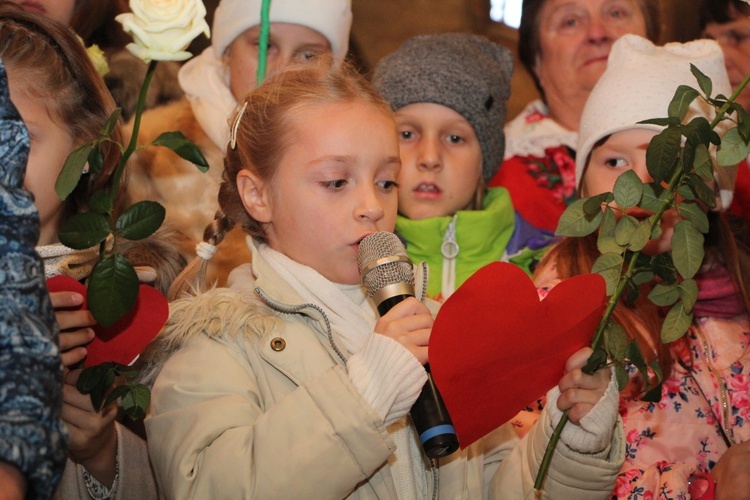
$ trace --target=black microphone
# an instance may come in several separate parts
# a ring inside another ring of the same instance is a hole
[[[358,258],[361,280],[369,295],[374,301],[381,316],[385,314],[394,306],[407,298],[415,296],[413,265],[398,237],[388,232],[376,232],[363,239],[359,244]],[[411,409],[410,413],[424,450],[429,458],[434,459],[449,455],[457,450],[459,446],[458,439],[448,412],[429,371],[429,365],[424,365],[428,375],[428,380]]]

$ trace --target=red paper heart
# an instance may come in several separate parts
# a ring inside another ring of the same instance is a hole
[[[442,306],[433,325],[429,348],[431,372],[453,421],[462,449],[510,419],[526,406],[558,383],[563,374],[566,359],[580,348],[589,345],[606,306],[605,283],[599,274],[581,275],[564,281],[552,289],[544,300],[540,301],[535,285],[521,269],[511,264],[496,262],[483,267],[467,280]]]
[[[147,285],[140,285],[139,292],[135,305],[129,313],[109,327],[105,328],[98,325],[94,327],[96,334],[95,338],[86,346],[88,353],[84,363],[85,367],[93,366],[110,361],[129,366],[161,329],[168,317],[168,303],[165,297],[156,289]],[[74,279],[66,276],[57,276],[47,280],[47,285],[50,292],[63,291],[72,291],[84,295],[84,304],[79,308],[86,308],[87,289],[80,283]]]

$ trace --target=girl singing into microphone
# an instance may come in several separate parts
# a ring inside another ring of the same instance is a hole
[[[323,61],[276,75],[240,102],[226,155],[224,180],[219,193],[220,214],[207,231],[198,255],[209,258],[223,234],[237,222],[248,232],[252,261],[232,271],[229,288],[215,288],[175,300],[167,326],[150,352],[154,399],[146,423],[151,457],[161,491],[167,498],[443,498],[518,497],[532,495],[534,477],[554,424],[549,417],[521,442],[507,425],[499,428],[468,448],[432,463],[425,457],[407,414],[426,380],[427,351],[433,319],[426,305],[409,297],[378,319],[360,284],[357,256],[360,240],[376,231],[393,231],[397,212],[396,180],[400,167],[397,127],[389,107],[353,70]],[[561,396],[550,401],[562,409],[573,408],[575,422],[588,415],[559,446],[544,493],[553,498],[602,497],[611,491],[624,454],[622,430],[617,415],[617,391],[607,370],[588,377],[579,370],[588,356],[584,350],[571,357],[560,383]],[[604,430],[592,443],[585,422],[598,420]]]

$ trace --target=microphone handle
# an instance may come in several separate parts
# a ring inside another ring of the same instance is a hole
[[[442,398],[431,376],[428,363],[425,367],[428,375],[428,379],[421,392],[411,409],[410,414],[425,452],[430,459],[435,459],[450,455],[458,449],[459,445],[458,438]],[[378,312],[381,317],[397,304],[412,295],[403,294],[386,298],[377,305]]]

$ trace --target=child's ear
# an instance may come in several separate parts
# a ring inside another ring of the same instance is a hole
[[[266,223],[271,222],[272,216],[271,207],[268,201],[269,194],[266,183],[255,174],[247,169],[244,169],[237,173],[237,184],[238,192],[245,208],[249,215],[254,219],[262,223]]]

